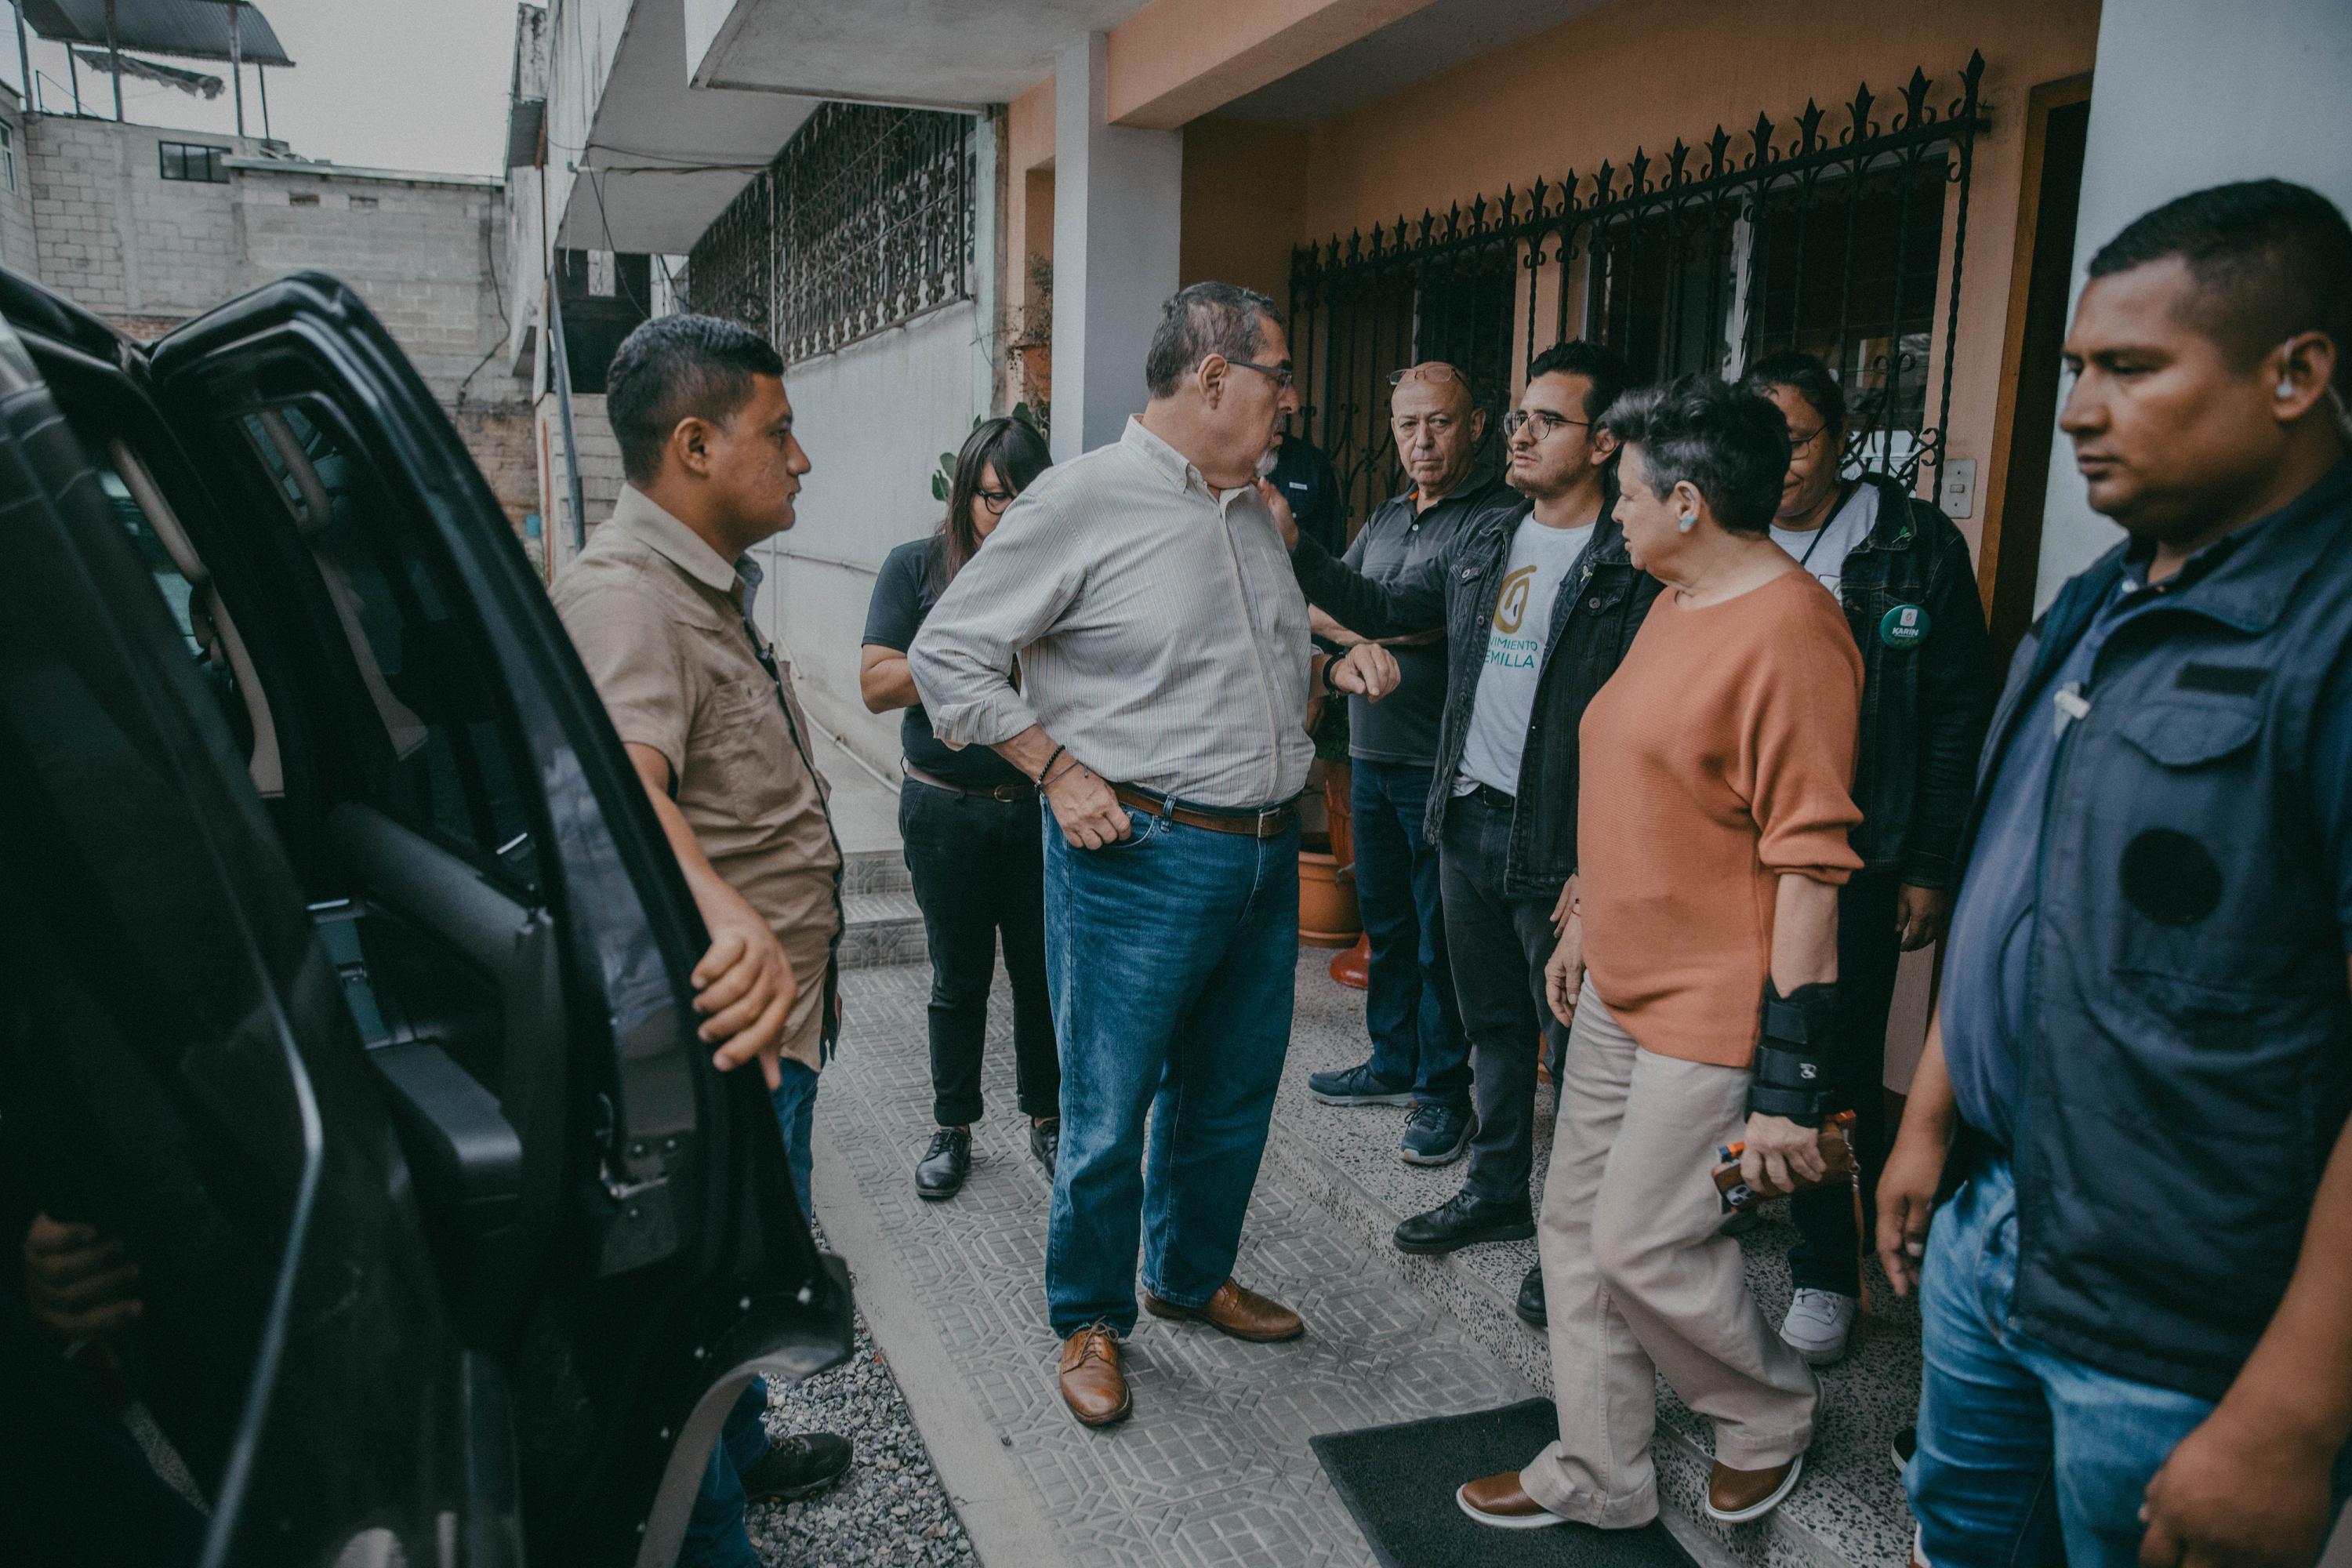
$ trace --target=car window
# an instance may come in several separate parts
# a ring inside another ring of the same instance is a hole
[[[354,660],[392,761],[374,786],[373,804],[397,820],[526,889],[538,886],[537,852],[523,781],[527,776],[500,718],[498,694],[481,676],[487,661],[474,643],[461,590],[446,581],[441,554],[411,534],[416,526],[398,505],[383,504],[390,490],[320,411],[299,404],[243,413],[236,422],[288,506]]]

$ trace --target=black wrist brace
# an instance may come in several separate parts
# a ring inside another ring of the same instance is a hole
[[[1781,1117],[1805,1126],[1819,1127],[1835,1110],[1827,1063],[1835,1027],[1836,984],[1818,983],[1799,987],[1792,996],[1783,998],[1769,976],[1762,1006],[1762,1037],[1755,1060],[1748,1102],[1750,1112]]]

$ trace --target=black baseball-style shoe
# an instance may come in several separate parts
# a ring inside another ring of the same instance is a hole
[[[919,1196],[927,1200],[941,1200],[954,1195],[966,1182],[971,1163],[971,1132],[968,1127],[938,1129],[915,1172],[915,1183]]]
[[[1524,1196],[1516,1203],[1481,1199],[1465,1190],[1439,1207],[1404,1219],[1395,1229],[1392,1242],[1401,1252],[1417,1255],[1443,1255],[1471,1245],[1532,1238],[1535,1233],[1532,1207]]]
[[[1538,1329],[1546,1329],[1548,1325],[1548,1311],[1540,1264],[1529,1268],[1522,1280],[1515,1302],[1515,1312],[1523,1321]]]
[[[768,1453],[740,1477],[748,1501],[797,1501],[839,1482],[852,1463],[854,1452],[852,1442],[835,1434],[813,1433],[772,1439]]]

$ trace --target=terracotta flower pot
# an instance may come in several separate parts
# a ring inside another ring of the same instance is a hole
[[[1346,948],[1353,946],[1360,931],[1360,920],[1351,871],[1326,848],[1307,846],[1313,841],[1304,841],[1299,856],[1300,942],[1315,946]]]

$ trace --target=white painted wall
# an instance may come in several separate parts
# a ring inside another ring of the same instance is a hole
[[[2352,6],[2344,0],[2266,0],[2252,5],[2216,5],[2210,0],[2105,0],[2100,23],[2074,272],[2078,291],[2091,255],[2137,216],[2177,195],[2229,181],[2273,175],[2308,184],[2352,213],[2352,157],[2341,129],[2340,106],[2352,100]],[[2061,585],[2121,537],[2119,529],[2090,510],[2063,436],[2055,441],[2037,584],[2037,608],[2045,607]]]
[[[794,528],[760,548],[765,579],[756,614],[793,662],[801,694],[814,721],[839,733],[860,757],[894,777],[899,755],[898,716],[867,714],[856,690],[860,640],[877,568],[892,547],[936,529],[944,510],[929,486],[940,452],[959,449],[975,417],[986,412],[992,393],[983,359],[973,352],[983,324],[980,306],[967,303],[944,310],[835,353],[787,368],[786,382],[797,433],[814,465],[799,500]]]

